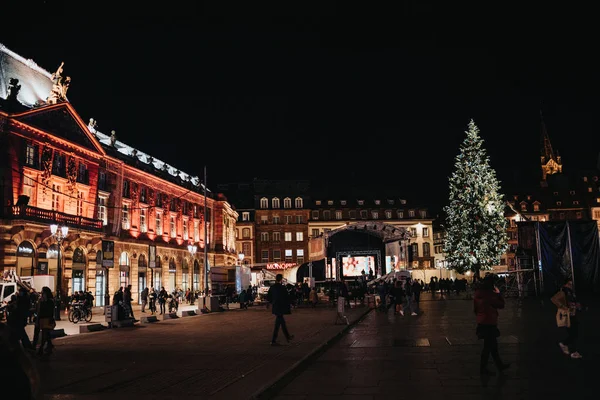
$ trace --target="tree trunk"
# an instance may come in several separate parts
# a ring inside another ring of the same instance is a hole
[[[474,279],[475,281],[479,281],[480,279],[480,267],[478,266],[474,266],[474,270],[473,271],[474,275]]]

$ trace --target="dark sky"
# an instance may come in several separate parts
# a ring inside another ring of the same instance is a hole
[[[354,9],[324,1],[315,8],[296,6],[258,8],[229,3],[221,9],[206,7],[200,2],[159,2],[156,9],[147,2],[85,2],[67,7],[56,1],[33,2],[9,1],[0,30],[0,43],[53,73],[63,60],[65,73],[73,79],[67,96],[84,120],[94,117],[101,132],[116,130],[118,139],[199,177],[207,165],[209,186],[254,178],[309,179],[316,185],[366,183],[373,188],[392,188],[408,200],[436,209],[447,203],[448,178],[469,120],[473,118],[480,128],[492,164],[507,192],[520,184],[539,181],[540,105],[552,143],[562,156],[566,171],[595,167],[600,141],[597,122],[598,98],[597,24],[591,22],[592,10],[549,9],[548,3],[530,10],[506,4],[487,9],[468,7],[442,9],[425,0],[394,3],[396,8],[364,5]]]

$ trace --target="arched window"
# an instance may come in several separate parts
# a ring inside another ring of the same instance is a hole
[[[140,254],[138,260],[138,269],[143,269],[147,268],[147,263],[146,258],[144,254]]]
[[[130,261],[128,253],[122,252],[119,259],[120,273],[120,279],[119,283],[121,287],[125,288],[129,285],[130,275]]]
[[[85,264],[86,262],[86,258],[83,249],[79,248],[76,248],[73,253],[72,263],[78,263]]]
[[[31,242],[27,241],[22,241],[19,245],[17,249],[17,263],[18,267],[16,272],[20,276],[32,276],[35,274],[34,269],[35,254],[35,250]]]
[[[198,260],[194,260],[193,273],[193,290],[196,291],[200,290],[199,284],[200,282],[200,266]]]
[[[297,197],[295,200],[295,208],[300,209],[304,208],[303,207],[303,199],[301,197]]]
[[[280,199],[278,198],[273,198],[272,201],[272,207],[273,209],[277,209],[280,208]]]
[[[264,197],[260,199],[260,208],[263,209],[268,209],[268,199]]]
[[[288,209],[292,207],[291,198],[285,198],[284,201],[284,208],[287,209]]]

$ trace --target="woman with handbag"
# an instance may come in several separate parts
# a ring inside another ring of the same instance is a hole
[[[54,317],[54,300],[50,287],[44,286],[41,292],[41,296],[37,306],[37,312],[39,323],[39,328],[42,333],[42,338],[40,346],[38,350],[38,355],[43,355],[45,350],[46,354],[51,354],[54,347],[51,341],[50,332],[55,328],[56,324]],[[46,348],[44,349],[45,344]]]
[[[495,375],[487,367],[490,354],[496,365],[497,370],[500,372],[508,368],[511,364],[506,364],[502,362],[498,352],[498,348],[497,337],[501,336],[497,327],[498,319],[498,309],[503,309],[505,304],[504,299],[495,284],[495,274],[486,274],[475,292],[474,299],[474,311],[476,315],[477,326],[476,333],[479,339],[483,339],[484,341],[480,362],[480,373],[483,375]]]
[[[582,355],[577,351],[576,346],[579,324],[576,317],[577,311],[581,309],[581,305],[577,301],[573,287],[572,278],[568,278],[563,286],[551,299],[551,300],[558,308],[557,314],[568,316],[565,323],[560,326],[566,328],[567,336],[562,342],[559,342],[559,346],[564,354],[567,355],[574,359],[581,359]],[[557,317],[557,324],[559,321]]]

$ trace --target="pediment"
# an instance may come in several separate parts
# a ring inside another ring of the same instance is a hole
[[[104,154],[101,144],[98,141],[89,131],[87,127],[80,118],[66,102],[61,104],[35,109],[15,116],[15,119],[20,122],[43,131],[51,135],[61,138],[91,151]]]

